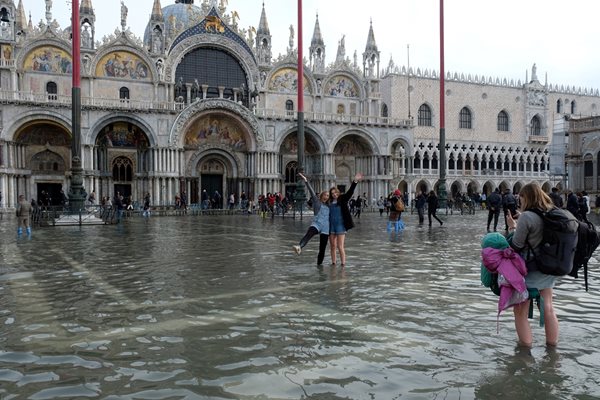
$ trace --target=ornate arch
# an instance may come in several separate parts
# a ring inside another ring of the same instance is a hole
[[[61,114],[52,110],[46,110],[43,115],[38,111],[29,111],[18,116],[14,123],[5,130],[5,137],[14,141],[16,133],[20,131],[23,126],[28,124],[37,122],[41,123],[49,121],[55,123],[63,128],[71,138],[71,121]]]
[[[374,154],[382,154],[382,153],[375,137],[369,132],[363,129],[354,127],[352,128],[348,128],[338,133],[331,142],[329,146],[328,153],[333,153],[337,144],[341,140],[345,137],[351,135],[356,135],[366,140]]]
[[[25,69],[24,63],[31,53],[33,51],[39,48],[52,47],[58,48],[64,52],[68,54],[72,61],[72,53],[70,43],[67,42],[57,37],[55,38],[47,38],[37,41],[32,41],[28,44],[21,50],[16,58],[16,63],[17,69],[21,70]]]
[[[170,51],[165,63],[165,81],[175,84],[175,68],[179,65],[186,54],[200,47],[210,47],[230,53],[235,58],[236,58],[244,70],[249,80],[254,85],[248,87],[251,89],[259,84],[259,71],[256,65],[256,61],[252,55],[240,44],[222,35],[204,33],[191,36],[181,41]]]
[[[315,129],[310,126],[305,126],[305,133],[308,133],[316,142],[319,148],[319,153],[325,153],[327,150],[327,145],[322,137]],[[276,141],[274,145],[274,149],[280,149],[289,135],[297,131],[297,124],[290,124],[290,126],[284,130],[282,134],[278,135]]]
[[[152,81],[157,82],[159,77],[154,61],[150,58],[148,54],[142,50],[140,48],[135,42],[131,40],[126,32],[122,32],[121,34],[111,41],[101,46],[93,58],[90,65],[90,73],[95,74],[99,61],[103,59],[107,55],[111,53],[120,51],[132,53],[145,62],[149,68],[151,75],[149,79]]]
[[[223,146],[208,145],[206,146],[202,146],[196,150],[190,158],[185,168],[185,173],[187,177],[197,177],[197,166],[204,158],[212,156],[226,160],[232,169],[232,175],[235,177],[246,176],[247,174],[244,164],[240,158],[234,153],[232,153],[230,148]]]
[[[96,121],[94,125],[88,130],[84,144],[94,144],[98,135],[108,124],[119,122],[123,122],[135,124],[144,131],[151,147],[157,145],[157,136],[152,127],[143,120],[138,118],[132,114],[119,113],[108,115]]]
[[[209,111],[220,111],[239,121],[249,129],[255,135],[250,135],[252,142],[248,144],[248,151],[255,151],[259,148],[263,148],[265,141],[264,132],[259,127],[258,121],[252,113],[246,108],[232,101],[225,99],[216,98],[214,99],[207,99],[200,101],[193,102],[179,114],[172,125],[168,143],[172,147],[180,146],[180,141],[184,139],[184,134],[199,114]]]
[[[335,72],[326,78],[322,85],[323,89],[322,95],[346,98],[365,98],[364,88],[360,83],[360,82],[355,75],[349,72]],[[347,85],[345,79],[349,80],[352,86]],[[338,93],[344,90],[351,92],[349,93]]]

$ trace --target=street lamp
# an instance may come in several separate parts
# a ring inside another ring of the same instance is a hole
[[[445,208],[446,206],[447,193],[446,186],[446,154],[445,121],[445,105],[444,58],[444,25],[443,0],[440,0],[439,12],[440,22],[440,94],[440,130],[439,151],[440,155],[439,160],[440,166],[439,170],[440,176],[438,184],[438,190],[439,208]]]
[[[297,140],[298,144],[297,149],[298,173],[304,173],[304,152],[305,144],[304,121],[304,105],[303,98],[304,94],[303,73],[303,66],[302,35],[302,0],[298,0],[298,40],[297,83],[297,101],[298,105],[297,120]],[[300,213],[300,219],[302,216],[303,204],[306,198],[303,181],[296,178],[296,189],[294,195],[294,197],[296,208]]]
[[[79,9],[79,0],[72,0],[71,37],[72,35],[72,149],[71,186],[69,192],[69,204],[72,212],[78,212],[84,208],[86,193],[83,184],[83,172],[80,152],[81,130],[81,109],[80,68],[80,42]]]

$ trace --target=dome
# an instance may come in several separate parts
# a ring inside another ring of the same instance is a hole
[[[163,19],[165,26],[165,32],[167,39],[167,43],[171,42],[181,33],[190,27],[199,23],[205,17],[200,7],[194,5],[178,2],[176,3],[162,8]],[[145,29],[144,38],[144,44],[147,48],[150,46],[151,36],[154,24],[151,20]]]

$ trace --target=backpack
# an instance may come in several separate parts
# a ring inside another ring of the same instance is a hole
[[[588,262],[591,256],[600,244],[600,233],[596,231],[595,227],[591,222],[583,221],[579,221],[578,236],[578,242],[574,257],[573,266],[572,270],[568,275],[578,279],[578,273],[581,268],[583,268],[585,288],[588,292]]]
[[[543,229],[543,237],[539,246],[533,249],[533,258],[538,270],[543,273],[551,275],[560,276],[568,275],[573,269],[575,253],[578,246],[578,241],[579,221],[569,212],[565,210],[557,208],[553,208],[552,210],[544,212],[538,209],[529,209],[526,211],[532,211],[542,218],[544,226]]]
[[[394,207],[396,211],[400,212],[404,212],[405,210],[405,205],[403,201],[399,196],[394,204]]]

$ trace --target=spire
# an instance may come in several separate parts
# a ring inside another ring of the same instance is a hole
[[[321,33],[318,16],[317,12],[315,25],[310,47],[309,52],[310,61],[313,72],[318,73],[324,73],[325,61],[325,46],[323,38]]]
[[[270,33],[266,15],[265,7],[263,2],[262,10],[261,15],[259,26],[257,32],[258,35],[270,35]]]
[[[16,13],[16,25],[17,31],[23,31],[27,29],[27,22],[26,15],[22,1],[23,0],[19,0],[19,1]]]
[[[94,13],[91,0],[82,0],[81,4],[80,5],[80,14],[88,14],[93,15]]]
[[[370,26],[370,27],[368,35],[367,43],[366,47],[365,52],[378,52],[377,44],[376,43],[373,28],[372,20],[371,19]]]
[[[160,0],[154,0],[154,2],[151,17],[151,21],[156,22],[162,22],[163,20],[163,15]]]
[[[32,21],[31,12],[29,12],[28,29],[29,32],[32,32],[33,30],[33,25]]]
[[[311,42],[311,46],[324,46],[324,43],[320,28],[318,14],[317,12],[315,25],[314,27],[313,36]]]
[[[365,51],[363,54],[363,72],[365,77],[371,78],[375,78],[379,79],[380,69],[379,71],[380,59],[380,53],[377,47],[373,30],[373,24],[371,19],[367,43]]]

